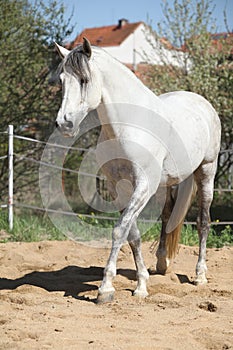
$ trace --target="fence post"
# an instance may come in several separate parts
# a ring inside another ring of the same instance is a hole
[[[14,132],[13,125],[9,125],[8,128],[8,143],[9,141],[8,148],[8,172],[9,176],[8,181],[9,181],[8,188],[8,214],[9,228],[10,232],[13,228],[13,136]]]

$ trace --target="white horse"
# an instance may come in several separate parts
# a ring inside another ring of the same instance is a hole
[[[97,154],[100,164],[109,181],[109,189],[121,212],[121,216],[112,233],[112,249],[104,273],[104,277],[98,292],[98,302],[112,301],[114,294],[113,279],[116,274],[116,264],[119,251],[123,243],[127,240],[131,246],[137,270],[137,285],[134,295],[144,297],[148,296],[146,283],[149,276],[142,257],[140,234],[137,228],[136,219],[149,200],[157,191],[159,187],[164,186],[168,189],[162,213],[162,228],[157,254],[157,273],[165,274],[177,250],[179,234],[195,187],[197,187],[199,208],[197,224],[200,245],[196,273],[195,284],[206,284],[206,244],[209,228],[209,210],[213,196],[213,187],[220,144],[221,127],[218,115],[209,102],[199,95],[190,92],[178,91],[157,96],[148,89],[132,72],[102,49],[91,46],[88,40],[84,38],[83,44],[70,51],[56,44],[57,49],[63,60],[60,77],[63,89],[62,103],[56,119],[57,126],[64,135],[71,137],[78,135],[80,123],[90,111],[97,109],[102,129],[98,145],[104,145]]]

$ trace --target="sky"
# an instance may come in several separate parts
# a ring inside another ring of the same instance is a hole
[[[73,13],[71,24],[75,27],[70,37],[66,38],[66,41],[73,41],[76,37],[83,29],[88,28],[100,27],[115,24],[117,24],[119,19],[124,18],[128,20],[132,23],[141,21],[151,24],[154,30],[156,30],[158,22],[162,22],[163,16],[161,4],[164,0],[58,0],[59,4],[63,3],[65,7],[65,19],[68,19]],[[228,27],[233,33],[233,0],[212,0],[212,3],[215,8],[213,13],[213,17],[216,21],[217,27],[215,32],[222,32],[226,31],[226,27],[224,23],[224,10],[226,10]],[[168,0],[169,5],[173,4],[175,0]],[[47,5],[49,4],[49,0],[41,0]],[[28,0],[33,2],[36,0]],[[195,2],[198,0],[190,0]]]
[[[73,11],[72,23],[75,27],[73,32],[69,40],[74,39],[78,33],[79,33],[85,28],[104,26],[118,23],[118,19],[125,18],[131,22],[143,21],[147,23],[149,18],[151,25],[155,29],[158,22],[162,20],[163,16],[161,6],[161,2],[164,0],[59,0],[66,6],[66,17],[68,18]],[[224,23],[224,8],[226,8],[229,29],[233,32],[233,0],[212,0],[213,5],[215,5],[214,15],[212,16],[216,19],[217,27],[217,32],[226,31]],[[169,3],[173,3],[174,0],[169,0]],[[45,4],[49,0],[44,0]]]

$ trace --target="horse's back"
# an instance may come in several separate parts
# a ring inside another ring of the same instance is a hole
[[[203,97],[195,93],[184,91],[173,91],[175,92],[166,93],[159,96],[159,97],[165,104],[167,113],[170,113],[170,119],[173,126],[180,136],[185,145],[187,142],[187,147],[191,146],[190,150],[191,152],[203,154],[203,160],[210,161],[216,159],[220,147],[221,127],[219,118],[217,112],[209,102]]]
[[[181,116],[181,112],[186,114],[188,111],[193,118],[197,118],[199,122],[208,123],[211,128],[213,123],[218,123],[219,119],[216,111],[210,103],[202,96],[198,94],[192,92],[186,91],[175,91],[173,92],[165,93],[159,96],[160,99],[169,106],[169,107],[178,118]],[[198,114],[202,118],[197,117]]]

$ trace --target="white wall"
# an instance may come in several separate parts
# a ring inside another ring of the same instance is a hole
[[[118,46],[104,47],[105,50],[120,61],[124,63],[131,64],[138,64],[144,62],[152,64],[164,65],[164,62],[174,65],[179,66],[183,66],[184,54],[183,52],[173,50],[169,50],[161,46],[161,44],[155,40],[154,36],[151,34],[144,24],[141,24],[122,44]]]

